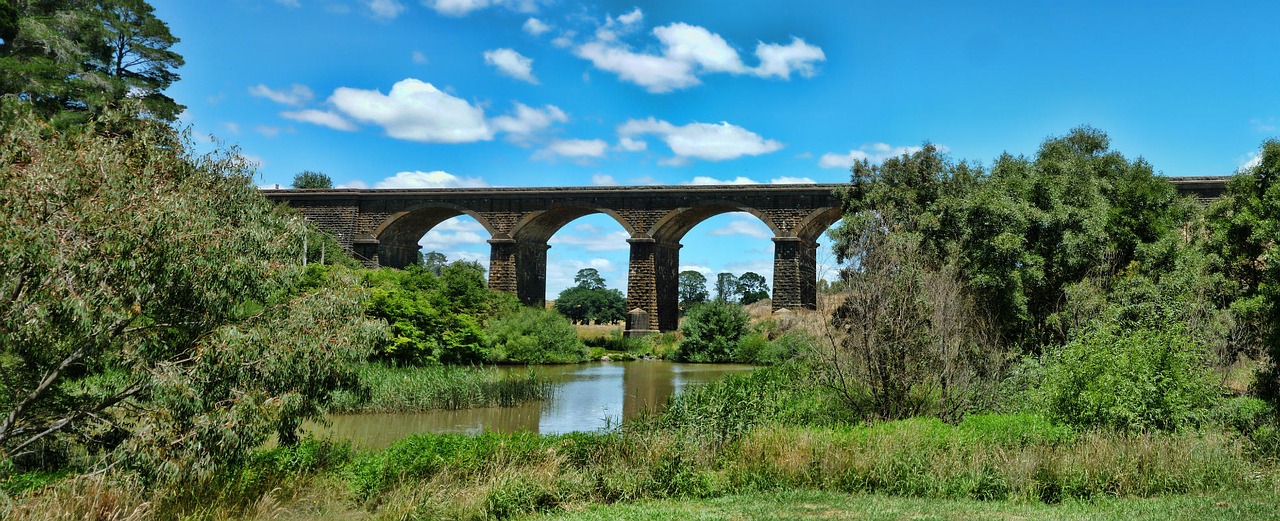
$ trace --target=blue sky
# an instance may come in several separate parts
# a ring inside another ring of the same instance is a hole
[[[153,0],[158,16],[169,24],[187,64],[168,93],[188,108],[182,119],[200,136],[213,135],[259,163],[262,185],[288,185],[297,171],[318,170],[349,187],[503,186],[845,181],[853,158],[880,159],[932,141],[954,157],[988,164],[1001,153],[1032,154],[1043,139],[1086,123],[1109,133],[1114,148],[1171,176],[1229,174],[1252,159],[1261,141],[1280,134],[1280,49],[1274,37],[1280,2],[818,2],[814,1],[584,2],[560,0]],[[772,248],[767,229],[748,214],[725,214],[701,224],[685,237],[681,265],[708,273],[754,271],[771,280]],[[612,286],[625,289],[627,247],[621,226],[597,214],[572,222],[551,240],[547,296],[553,298],[581,267],[597,267]],[[424,237],[424,249],[488,262],[483,228],[459,217]]]

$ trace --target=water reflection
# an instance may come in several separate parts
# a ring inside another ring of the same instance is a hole
[[[663,405],[668,397],[690,386],[715,380],[730,372],[748,371],[752,366],[682,364],[654,361],[638,361],[622,363],[598,362],[588,364],[507,369],[516,372],[533,371],[555,384],[555,393],[553,399],[507,408],[482,408],[454,411],[433,411],[418,413],[367,414],[333,416],[329,427],[310,426],[312,432],[350,439],[359,447],[380,448],[410,434],[426,432],[479,433],[483,431],[531,431],[550,434],[597,430]]]

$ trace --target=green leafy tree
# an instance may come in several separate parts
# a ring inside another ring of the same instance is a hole
[[[707,301],[709,297],[706,287],[707,278],[699,271],[687,270],[679,273],[678,278],[678,286],[679,302],[681,309],[686,311],[696,305]]]
[[[766,279],[762,276],[753,272],[745,272],[742,276],[738,278],[739,290],[741,297],[740,304],[747,305],[769,298],[769,290]]]
[[[171,127],[128,113],[107,112],[84,128],[59,133],[37,117],[28,104],[1,104],[0,175],[0,291],[0,455],[5,467],[18,470],[56,460],[61,449],[102,457],[100,464],[136,469],[149,479],[190,479],[209,475],[241,461],[274,432],[285,444],[295,440],[299,422],[320,417],[332,391],[359,389],[353,366],[384,333],[384,326],[361,316],[364,293],[342,267],[325,277],[308,276],[299,262],[304,234],[318,235],[302,219],[261,197],[236,153],[195,157]]]
[[[606,287],[604,278],[593,268],[580,269],[575,278],[576,286],[564,289],[555,301],[555,310],[573,322],[580,324],[594,322],[598,324],[612,323],[625,318],[626,300],[620,291]]]
[[[568,319],[554,311],[543,308],[522,307],[515,312],[496,318],[487,325],[486,330],[491,343],[486,356],[489,361],[497,363],[575,363],[585,361],[588,354],[587,347],[578,337]]]
[[[1225,196],[1210,208],[1209,217],[1212,232],[1211,249],[1220,255],[1228,278],[1233,284],[1234,293],[1230,307],[1242,325],[1241,331],[1250,344],[1264,346],[1269,361],[1259,371],[1254,383],[1257,394],[1271,402],[1280,416],[1280,146],[1280,140],[1272,139],[1262,144],[1257,165],[1239,172],[1229,180]]]
[[[485,348],[487,344],[483,324],[488,317],[499,315],[515,307],[510,296],[490,291],[484,286],[484,269],[474,262],[456,261],[442,268],[439,276],[420,266],[411,266],[403,270],[383,269],[366,272],[363,279],[372,296],[368,308],[369,315],[384,320],[391,326],[391,339],[375,347],[375,358],[400,364],[419,365],[452,364],[473,364],[485,361]]]
[[[170,48],[178,42],[164,22],[155,17],[152,7],[143,0],[43,0],[5,3],[6,9],[0,10],[0,29],[4,42],[0,46],[0,94],[12,94],[32,104],[40,114],[59,126],[84,123],[92,115],[127,100],[141,102],[147,115],[165,121],[173,121],[184,108],[162,92],[179,77],[174,70],[183,64],[183,58]]]
[[[330,189],[334,187],[331,178],[327,175],[322,173],[309,170],[305,170],[295,175],[291,186],[295,189]]]
[[[715,301],[721,303],[726,303],[738,300],[739,295],[741,294],[740,285],[737,277],[731,273],[724,272],[717,275],[715,287],[716,293]]]
[[[448,263],[447,257],[442,253],[434,251],[430,251],[423,254],[420,264],[429,271],[436,275],[440,275],[443,269]]]
[[[682,339],[674,358],[680,361],[703,363],[733,362],[741,340],[748,332],[748,315],[739,305],[719,302],[713,302],[695,307],[687,313],[680,327]]]
[[[599,273],[597,269],[593,268],[583,268],[578,271],[574,278],[575,284],[579,287],[589,290],[600,290],[606,287],[604,278]]]

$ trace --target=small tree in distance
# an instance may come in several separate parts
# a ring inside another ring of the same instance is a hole
[[[295,175],[291,188],[298,189],[329,189],[333,188],[332,180],[328,175],[318,172],[309,170],[305,170]]]
[[[748,271],[738,278],[739,288],[741,299],[741,304],[746,305],[751,304],[770,297],[766,279],[762,276],[756,273]]]
[[[682,311],[687,311],[690,307],[707,301],[709,297],[706,287],[706,278],[702,273],[692,270],[687,270],[679,273],[678,279],[679,295],[679,303]]]

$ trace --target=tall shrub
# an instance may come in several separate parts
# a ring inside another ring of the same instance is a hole
[[[1166,328],[1142,328],[1126,331],[1096,325],[1049,356],[1040,393],[1044,410],[1058,421],[1080,426],[1109,428],[1124,431],[1173,430],[1196,425],[1203,420],[1220,393],[1207,366],[1208,353],[1201,345],[1180,332]]]
[[[711,302],[696,306],[687,314],[680,328],[683,338],[675,356],[676,360],[701,363],[732,362],[741,340],[748,330],[748,314],[738,305],[719,302]]]

